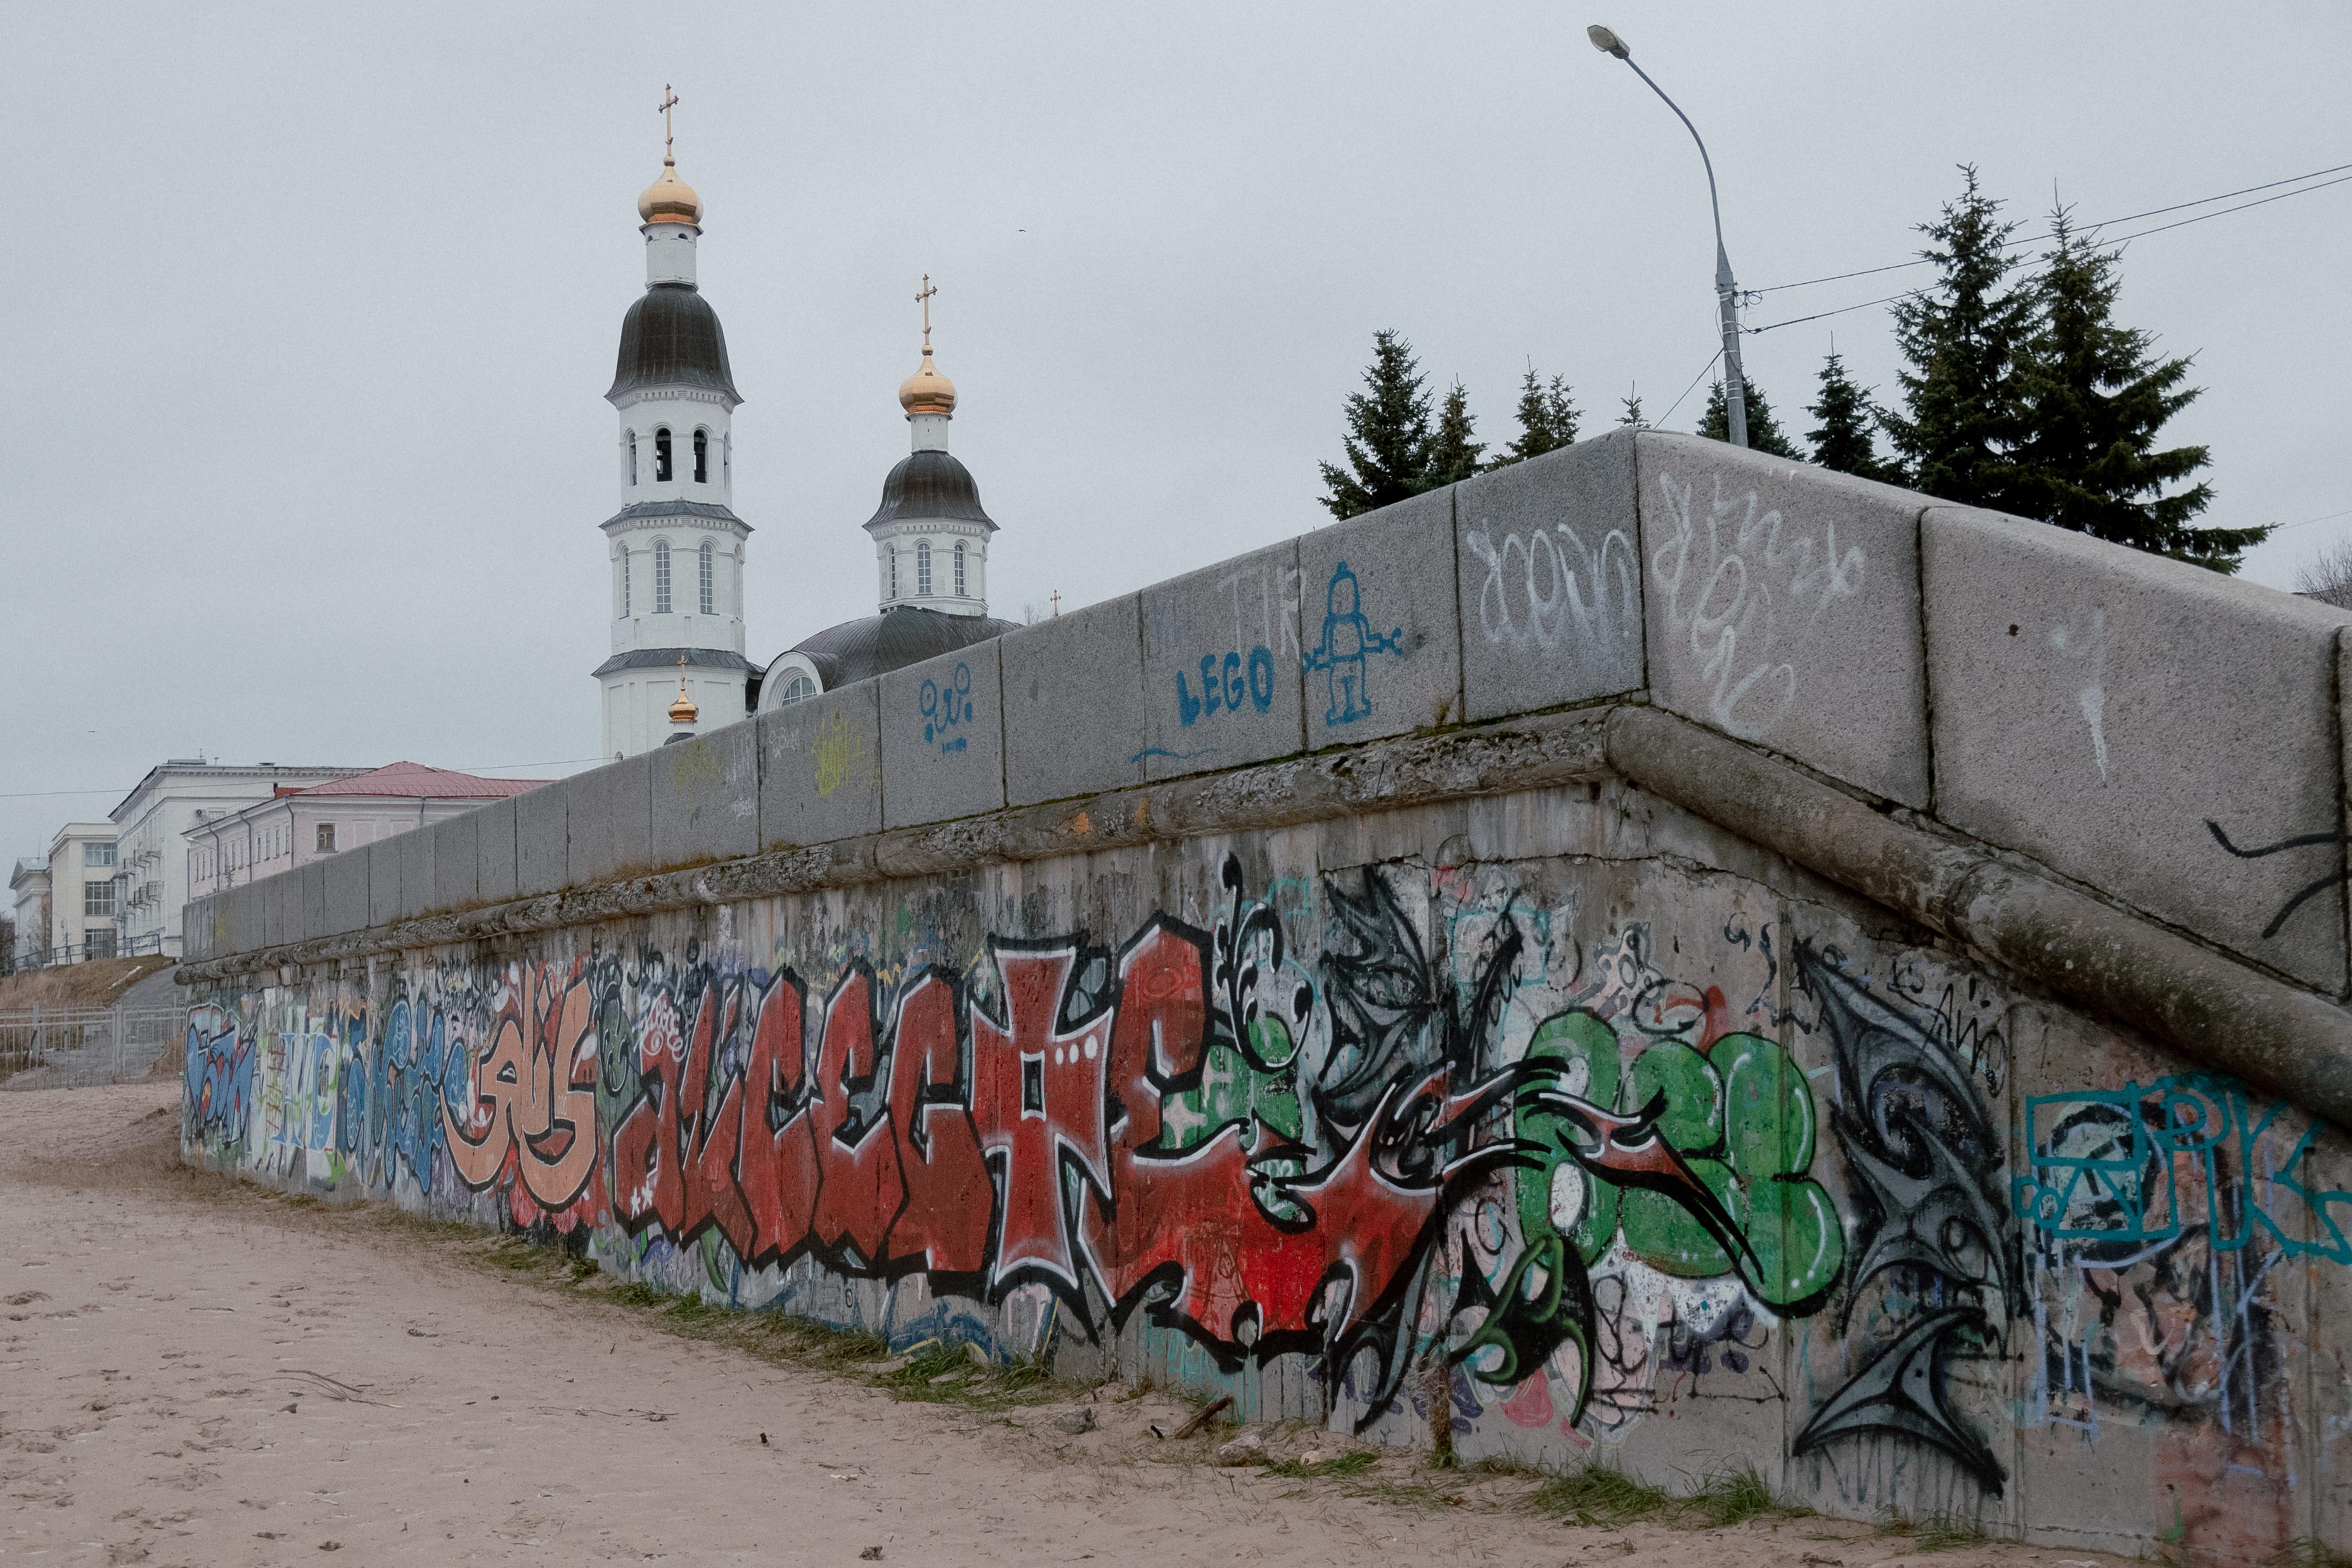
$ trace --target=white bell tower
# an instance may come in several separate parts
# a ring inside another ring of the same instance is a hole
[[[697,250],[703,208],[698,195],[677,175],[668,118],[677,100],[665,89],[666,148],[663,174],[637,201],[646,247],[646,289],[624,318],[615,379],[606,395],[618,413],[619,510],[604,524],[611,567],[611,656],[593,672],[602,688],[604,756],[617,760],[746,716],[742,572],[750,527],[731,511],[731,413],[739,404],[718,316],[697,288]]]

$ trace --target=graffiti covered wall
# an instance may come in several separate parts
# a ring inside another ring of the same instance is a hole
[[[677,913],[313,969],[297,984],[220,989],[191,1015],[183,1142],[188,1156],[308,1189],[564,1237],[610,1269],[735,1307],[785,1310],[908,1343],[947,1335],[1005,1357],[1233,1392],[1247,1417],[1297,1416],[1375,1437],[1561,1468],[1598,1457],[1660,1481],[1752,1463],[1783,1493],[1847,1516],[1954,1514],[2042,1539],[2124,1547],[2168,1539],[2251,1560],[2305,1535],[2344,1415],[2315,1384],[2317,1297],[2345,1292],[2347,1169],[2340,1135],[2231,1081],[2186,1071],[1985,972],[1625,784],[1611,783]]]

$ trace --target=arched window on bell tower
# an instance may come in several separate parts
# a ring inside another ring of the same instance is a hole
[[[670,482],[673,478],[673,455],[671,432],[666,427],[656,427],[654,437],[654,481],[659,483]]]
[[[932,593],[932,554],[929,541],[919,541],[916,549],[916,592],[919,596],[929,597]]]
[[[638,446],[635,433],[632,430],[627,435],[627,483],[634,488],[639,483],[638,457]]]
[[[700,613],[707,616],[715,614],[715,546],[712,542],[704,541],[698,549],[698,601]]]
[[[888,548],[887,563],[888,579],[887,598],[895,602],[899,596],[899,580],[898,552],[894,544]]]
[[[709,435],[707,429],[698,428],[694,433],[692,444],[693,455],[693,476],[695,484],[705,484],[709,482],[708,449],[709,444]]]
[[[965,542],[958,542],[954,547],[953,557],[953,590],[956,596],[961,597],[968,596],[967,590],[966,549]]]
[[[671,614],[671,550],[667,540],[656,542],[654,548],[655,615]]]

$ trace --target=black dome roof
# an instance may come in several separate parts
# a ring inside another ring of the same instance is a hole
[[[1016,624],[991,617],[951,615],[922,607],[901,605],[871,616],[839,625],[814,634],[789,651],[806,657],[816,668],[827,691],[1018,629]]]
[[[691,284],[666,282],[651,285],[629,309],[623,322],[614,383],[605,396],[609,399],[641,386],[682,384],[718,390],[739,404],[741,400],[733,384],[722,330],[714,310]]]
[[[961,463],[944,450],[920,450],[896,464],[886,478],[880,507],[865,527],[901,520],[949,519],[979,521],[993,531],[997,527],[982,510],[974,479]]]

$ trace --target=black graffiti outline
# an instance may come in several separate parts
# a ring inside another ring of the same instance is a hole
[[[2256,848],[2242,848],[2235,845],[2216,820],[2207,818],[2206,825],[2212,837],[2228,854],[2242,859],[2258,859],[2290,849],[2325,846],[2338,846],[2352,842],[2352,835],[2339,829],[2293,837]],[[2341,866],[2306,886],[2288,899],[2261,933],[2265,940],[2274,937],[2299,907],[2313,898],[2352,879],[2352,865]]]
[[[1791,1444],[1792,1454],[1816,1451],[1836,1437],[1878,1432],[1899,1434],[1925,1442],[1953,1458],[1995,1497],[2003,1495],[2006,1472],[1984,1443],[1950,1414],[1947,1386],[1951,1342],[1963,1332],[1980,1332],[1986,1320],[1973,1305],[1936,1310],[1913,1323],[1814,1412]]]

